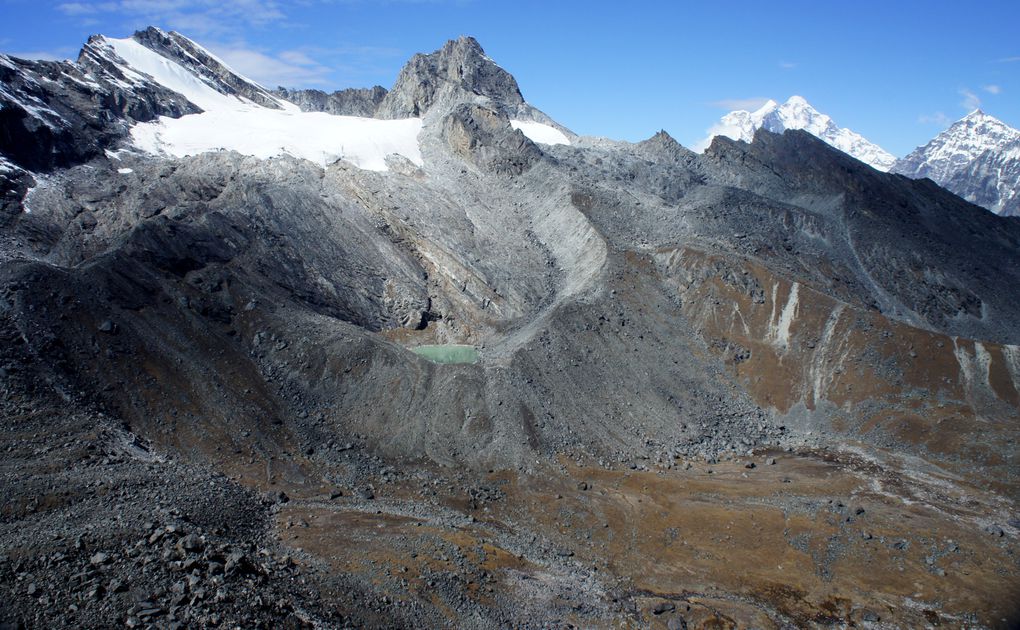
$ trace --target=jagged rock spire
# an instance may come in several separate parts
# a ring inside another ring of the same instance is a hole
[[[514,77],[489,58],[474,38],[465,36],[447,42],[442,48],[430,54],[416,54],[402,69],[393,87],[381,104],[377,116],[383,118],[421,117],[438,104],[442,104],[444,109],[450,109],[459,102],[488,101],[483,103],[509,116],[527,107]]]

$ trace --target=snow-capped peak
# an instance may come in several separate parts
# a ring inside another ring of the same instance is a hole
[[[727,114],[709,130],[707,138],[700,143],[701,147],[707,146],[713,137],[720,135],[747,142],[752,141],[755,131],[761,128],[777,133],[790,129],[804,130],[833,146],[879,170],[887,171],[895,161],[895,157],[878,146],[852,131],[837,126],[830,117],[816,110],[802,96],[794,95],[781,105],[770,99],[754,112],[739,110]]]
[[[386,120],[301,111],[299,107],[274,96],[262,86],[233,71],[222,61],[194,42],[176,33],[150,28],[129,38],[119,39],[97,36],[90,39],[86,52],[92,58],[116,69],[128,86],[138,90],[154,83],[180,95],[204,111],[175,118],[163,117],[154,122],[136,124],[130,132],[134,146],[147,152],[178,157],[225,149],[262,158],[290,155],[326,165],[342,159],[369,170],[387,171],[387,155],[398,154],[421,166],[422,162],[417,136],[422,126],[418,118]]]
[[[916,178],[928,177],[964,198],[1000,214],[1014,214],[1020,211],[1020,132],[978,108],[954,123],[925,145],[917,148],[894,165],[893,172]]]
[[[897,164],[896,171],[916,177],[929,177],[937,182],[946,181],[954,173],[980,156],[983,152],[998,150],[1009,144],[1020,140],[1020,131],[1012,128],[996,118],[976,109],[950,126],[925,145],[917,148]]]
[[[132,38],[120,39],[101,37],[94,40],[94,45],[107,48],[124,63],[117,63],[127,77],[137,84],[151,80],[183,96],[189,101],[206,111],[219,108],[235,107],[245,102],[241,99],[221,93],[179,64],[149,49]]]
[[[154,27],[150,27],[127,38],[119,39],[100,35],[91,37],[83,54],[119,70],[130,83],[136,84],[152,81],[184,96],[192,103],[204,109],[252,103],[275,109],[286,109],[289,104],[273,95],[261,85],[233,71],[227,64],[195,42],[176,32],[166,32]]]

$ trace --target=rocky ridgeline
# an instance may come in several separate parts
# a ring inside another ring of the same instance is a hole
[[[379,86],[371,88],[352,88],[328,93],[314,89],[289,89],[282,87],[274,90],[273,94],[299,106],[303,111],[314,112],[322,112],[335,115],[374,117],[381,103],[387,94],[387,90]]]

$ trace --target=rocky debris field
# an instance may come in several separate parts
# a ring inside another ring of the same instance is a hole
[[[850,623],[867,627],[940,626],[1007,627],[1016,620],[1018,520],[996,494],[896,456],[792,448],[706,458],[673,457],[607,466],[567,452],[527,473],[446,469],[424,462],[387,462],[354,440],[343,446],[348,456],[267,478],[273,459],[225,472],[188,462],[134,435],[102,413],[21,401],[10,388],[4,403],[0,580],[5,628],[96,627],[287,627],[796,627]]]
[[[103,415],[85,412],[66,416],[47,408],[17,407],[7,402],[4,417],[3,510],[0,522],[0,586],[5,604],[2,615],[10,627],[307,627],[311,620],[297,605],[312,592],[293,559],[271,541],[271,501],[211,470],[189,466],[157,454]]]

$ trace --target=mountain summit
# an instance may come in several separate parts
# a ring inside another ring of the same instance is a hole
[[[439,50],[429,54],[416,54],[402,69],[394,85],[380,106],[378,116],[386,118],[422,117],[434,104],[446,100],[462,100],[466,96],[485,98],[513,116],[526,105],[515,78],[489,58],[474,38],[465,36],[448,42]]]
[[[895,163],[891,171],[915,178],[927,177],[964,198],[1001,215],[1020,215],[1020,132],[978,109],[956,122],[929,142]]]
[[[747,142],[753,139],[755,131],[762,128],[777,134],[789,129],[804,130],[842,151],[882,171],[887,171],[895,161],[894,156],[853,131],[837,126],[829,116],[819,112],[802,97],[795,95],[782,104],[770,99],[756,111],[737,110],[725,115],[710,131],[702,145],[707,146],[713,137],[720,135]]]

